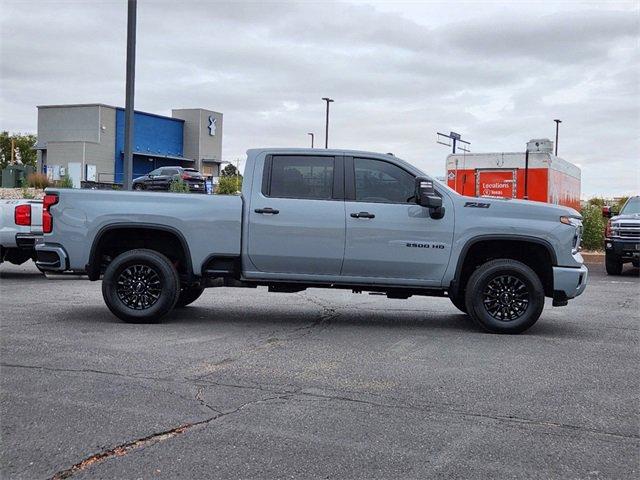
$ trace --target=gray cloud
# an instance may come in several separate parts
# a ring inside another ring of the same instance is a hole
[[[446,149],[434,143],[436,130],[458,130],[471,140],[473,151],[521,151],[529,138],[554,135],[553,118],[562,118],[560,153],[583,168],[583,192],[588,195],[637,192],[640,151],[638,10],[619,5],[584,8],[576,2],[563,11],[555,3],[527,5],[465,3],[454,18],[443,14],[452,10],[445,4],[278,2],[139,2],[136,108],[166,114],[173,108],[200,106],[225,112],[224,156],[229,159],[241,158],[247,148],[259,146],[306,146],[310,130],[322,141],[324,107],[319,98],[329,95],[337,99],[332,108],[332,146],[393,152],[436,174],[443,174]],[[96,102],[124,104],[126,10],[123,2],[5,1],[0,12],[1,100],[1,129],[35,131],[37,104]]]

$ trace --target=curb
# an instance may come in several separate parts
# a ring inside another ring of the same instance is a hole
[[[600,262],[604,261],[605,253],[603,252],[588,252],[582,251],[581,254],[585,262]]]

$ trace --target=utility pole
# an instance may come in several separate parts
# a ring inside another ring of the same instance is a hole
[[[329,104],[334,101],[333,99],[326,97],[321,98],[326,102],[326,115],[325,136],[325,149],[328,149],[328,143],[329,121]]]
[[[15,140],[12,136],[11,141],[11,163],[9,164],[13,165],[15,160]]]
[[[557,156],[558,152],[558,140],[559,124],[563,122],[562,121],[558,119],[554,119],[554,121],[556,124],[555,146],[555,156]]]
[[[311,147],[313,150],[314,146],[314,133],[310,132],[308,134],[311,138]]]
[[[450,132],[450,134],[443,134],[437,131],[437,143],[447,146],[452,146],[452,153],[455,154],[456,152],[456,147],[458,143],[459,143],[464,145],[459,147],[460,151],[469,152],[469,148],[470,142],[461,139],[461,135],[455,132]],[[448,142],[443,139],[448,139],[452,140],[452,144]]]
[[[123,183],[124,190],[132,190],[133,165],[133,159],[132,150],[134,138],[134,103],[135,81],[135,62],[136,40],[136,26],[137,0],[128,0],[127,35],[126,82],[125,128],[124,134],[125,138],[123,165],[124,174]]]

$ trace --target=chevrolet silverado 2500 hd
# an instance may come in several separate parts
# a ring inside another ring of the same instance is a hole
[[[83,272],[92,280],[102,279],[103,299],[114,314],[126,322],[156,322],[176,306],[185,306],[199,297],[205,287],[221,286],[250,287],[265,286],[273,292],[297,292],[313,286],[385,293],[390,298],[407,298],[413,295],[448,296],[454,304],[488,332],[520,333],[535,323],[543,311],[545,295],[558,307],[584,292],[588,273],[579,251],[582,227],[580,214],[570,208],[528,201],[465,197],[436,182],[415,167],[391,155],[355,151],[300,149],[249,149],[241,196],[198,196],[185,194],[47,189],[43,213],[44,239],[36,248],[40,269]]]

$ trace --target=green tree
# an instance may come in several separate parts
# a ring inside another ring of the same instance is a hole
[[[225,195],[234,194],[241,189],[242,185],[242,176],[221,176],[218,184],[216,189],[216,193]]]
[[[36,152],[33,148],[36,143],[37,137],[32,134],[11,134],[7,131],[2,131],[0,134],[0,169],[4,168],[11,162],[11,140],[14,139],[15,154],[15,158],[19,159],[23,164],[35,167],[37,160],[37,156]]]
[[[588,204],[582,209],[581,213],[583,217],[583,231],[582,244],[584,249],[589,250],[602,250],[604,243],[604,230],[606,225],[607,219],[602,216],[602,207],[596,204]]]
[[[176,193],[188,193],[190,192],[188,184],[180,177],[177,177],[173,179],[169,185],[169,192]]]
[[[234,177],[238,175],[239,175],[238,169],[231,163],[229,163],[222,169],[221,173],[221,177]],[[242,177],[242,175],[239,176]]]

